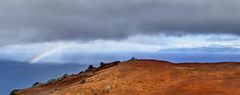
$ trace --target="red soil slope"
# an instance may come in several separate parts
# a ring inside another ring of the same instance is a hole
[[[11,95],[109,95],[107,94],[114,95],[240,95],[240,63],[227,62],[223,63],[213,63],[209,64],[195,63],[190,63],[174,64],[169,62],[153,60],[132,60],[124,62],[115,62],[111,64],[105,65],[99,68],[90,69],[83,73],[78,74],[65,77],[44,85],[39,85],[26,89],[13,91]]]

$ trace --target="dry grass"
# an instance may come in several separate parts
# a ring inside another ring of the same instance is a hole
[[[196,63],[182,64],[174,64],[169,62],[152,60],[129,60],[131,61],[121,62],[122,63],[117,62],[110,64],[102,64],[102,67],[96,68],[88,72],[84,72],[76,75],[69,76],[62,80],[62,81],[40,87],[35,87],[14,92],[17,95],[29,95],[33,94],[44,95],[109,95],[107,94],[114,95],[240,95],[240,63],[225,63],[203,64]]]

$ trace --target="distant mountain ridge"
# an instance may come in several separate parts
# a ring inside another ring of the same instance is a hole
[[[159,50],[159,52],[164,53],[226,53],[233,54],[240,53],[240,48],[224,47],[197,47],[195,48],[181,48],[167,49]]]

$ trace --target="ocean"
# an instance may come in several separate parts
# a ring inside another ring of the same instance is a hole
[[[86,68],[87,66],[88,65],[74,64],[33,64],[14,62],[0,62],[0,95],[9,95],[11,91],[11,90],[16,89],[31,87],[33,83],[38,82],[45,82],[50,79],[62,76],[64,74],[70,74],[77,73]]]

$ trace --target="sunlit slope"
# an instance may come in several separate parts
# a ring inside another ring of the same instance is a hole
[[[47,84],[43,84],[35,86],[34,87],[17,91],[13,91],[12,95],[101,95],[105,94],[116,95],[240,95],[240,63],[227,62],[223,63],[213,63],[209,64],[195,63],[190,63],[174,64],[169,62],[153,60],[131,60],[124,62],[115,62],[108,64],[102,64],[100,68],[91,68],[81,73],[74,75],[64,77],[54,81]]]

